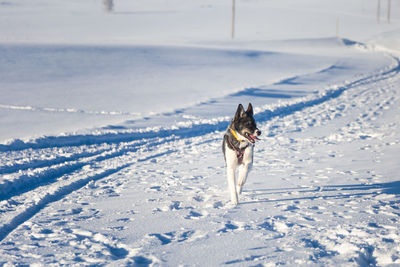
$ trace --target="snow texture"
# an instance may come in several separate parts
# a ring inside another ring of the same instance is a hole
[[[235,37],[231,39],[231,2],[205,0],[73,1],[0,1],[0,265],[155,266],[400,266],[400,168],[398,157],[400,150],[400,17],[395,11],[400,9],[400,3],[392,1],[390,24],[386,17],[387,7],[382,0],[380,14],[374,1],[329,1],[325,0],[279,1],[236,0]],[[237,207],[230,203],[221,145],[223,135],[239,103],[253,103],[258,128],[264,133],[255,146],[254,164]]]

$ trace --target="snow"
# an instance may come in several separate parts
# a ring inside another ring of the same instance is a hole
[[[211,266],[294,266],[395,266],[400,264],[399,197],[400,105],[399,10],[400,4],[393,1],[390,23],[386,20],[387,2],[381,1],[381,13],[378,19],[375,1],[284,0],[280,1],[236,0],[235,37],[231,39],[231,1],[184,0],[115,0],[113,10],[107,12],[103,1],[34,1],[0,1],[0,264],[5,266],[22,265]],[[221,146],[223,134],[239,103],[253,103],[262,138],[255,146],[254,165],[237,206],[230,204]]]

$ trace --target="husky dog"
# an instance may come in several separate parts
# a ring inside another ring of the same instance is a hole
[[[242,190],[242,186],[245,184],[249,170],[252,166],[253,160],[253,150],[255,142],[261,134],[261,131],[257,128],[255,120],[253,116],[253,108],[250,102],[246,111],[240,103],[235,115],[224,136],[223,143],[223,151],[227,169],[227,177],[231,200],[236,206],[238,203],[238,194],[240,194]],[[236,170],[239,166],[238,178],[236,181]]]

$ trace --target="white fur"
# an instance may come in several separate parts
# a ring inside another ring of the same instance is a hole
[[[241,194],[242,188],[246,181],[248,173],[252,167],[253,159],[253,155],[254,145],[246,141],[241,145],[243,147],[247,145],[246,150],[245,148],[242,164],[239,164],[237,156],[235,151],[229,148],[225,142],[225,153],[227,169],[228,188],[230,193],[231,200],[236,206],[238,203],[238,195]],[[238,179],[236,179],[236,171],[238,168]],[[245,138],[239,135],[239,138],[245,140]]]

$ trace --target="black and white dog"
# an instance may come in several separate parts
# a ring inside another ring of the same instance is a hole
[[[252,166],[253,160],[253,150],[255,142],[261,134],[261,131],[257,128],[255,120],[253,116],[253,108],[250,102],[246,111],[240,103],[235,115],[224,136],[223,143],[223,151],[227,169],[228,184],[231,198],[231,200],[236,206],[238,203],[238,194],[240,194],[242,190],[242,186],[245,184],[249,170]],[[236,169],[239,169],[238,174],[238,178],[236,181]]]

